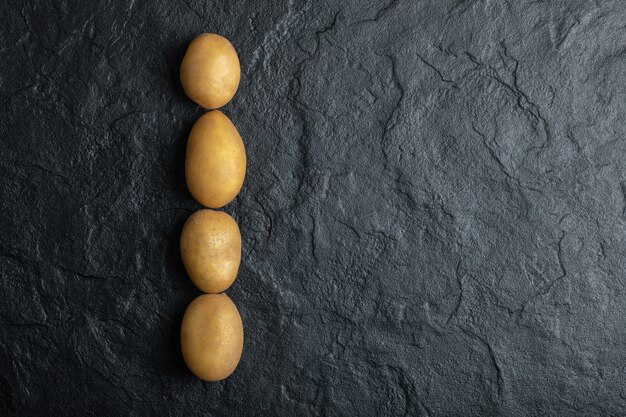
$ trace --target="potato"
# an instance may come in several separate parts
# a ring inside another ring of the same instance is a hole
[[[180,241],[181,256],[187,272],[194,284],[201,290],[208,293],[220,293],[226,290],[236,278],[241,258],[241,235],[237,224],[231,216],[224,212],[207,209],[203,209],[192,214],[184,225]]]
[[[181,347],[184,360],[191,372],[200,379],[206,381],[216,381],[224,379],[231,375],[239,363],[243,348],[243,327],[240,315],[234,303],[224,294],[206,294],[198,297],[190,303],[185,312],[181,327]]]
[[[237,90],[240,80],[240,65],[236,51],[230,42],[220,35],[204,33],[195,38],[189,45],[181,64],[180,73],[181,84],[188,97],[199,105],[209,109],[215,109],[223,106],[231,100]]]
[[[236,128],[230,120],[218,110],[214,110],[207,113],[199,118],[192,128],[187,145],[185,168],[186,179],[189,190],[195,199],[204,206],[211,208],[219,208],[229,203],[238,193],[243,183],[246,170],[246,156],[244,144]]]

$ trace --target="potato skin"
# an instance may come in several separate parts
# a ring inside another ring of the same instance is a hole
[[[224,206],[234,199],[242,187],[246,171],[246,154],[243,142],[235,126],[223,113],[216,109],[205,114],[198,119],[192,128],[187,145],[185,167],[185,175],[188,188],[193,197],[201,204],[210,208],[219,208]]]
[[[181,84],[188,97],[198,104],[208,109],[215,109],[223,106],[231,100],[237,90],[240,80],[240,65],[236,51],[230,42],[221,35],[205,33],[196,37],[189,45],[181,64],[180,73]]]
[[[200,379],[206,381],[218,381],[226,378],[233,373],[239,363],[243,349],[243,326],[241,317],[234,303],[224,294],[206,294],[198,297],[190,303],[185,312],[181,327],[181,347],[184,360],[191,372]]]
[[[204,209],[196,212],[189,217],[182,230],[180,242],[181,254],[185,268],[193,283],[201,290],[207,293],[220,293],[228,289],[235,279],[239,268],[241,257],[241,235],[237,224],[233,218],[225,212]]]

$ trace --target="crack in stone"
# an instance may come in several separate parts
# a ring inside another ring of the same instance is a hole
[[[531,304],[538,298],[548,294],[552,289],[555,285],[567,277],[567,272],[563,258],[563,251],[562,247],[563,241],[566,235],[565,231],[561,231],[561,235],[558,241],[557,246],[557,260],[562,273],[557,277],[551,281],[541,289],[531,296],[522,304],[521,308],[517,312],[517,316],[516,321],[517,325],[522,320],[525,313],[529,305]]]

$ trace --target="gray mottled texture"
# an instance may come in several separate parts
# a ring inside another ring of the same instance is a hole
[[[69,1],[5,0],[0,7],[0,233],[0,414],[26,416],[66,415],[95,416],[261,415],[390,416],[625,416],[626,412],[626,5],[625,1],[480,1],[213,2],[198,0]],[[186,190],[183,167],[186,138],[193,123],[203,112],[183,95],[177,71],[188,41],[202,31],[219,32],[233,41],[242,61],[242,82],[235,98],[224,109],[244,137],[249,159],[247,180],[238,198],[224,209],[238,220],[244,239],[244,256],[238,279],[228,292],[242,313],[246,334],[243,359],[234,375],[223,383],[200,383],[185,368],[179,346],[179,324],[186,306],[198,293],[184,273],[177,244],[183,222],[198,207]]]

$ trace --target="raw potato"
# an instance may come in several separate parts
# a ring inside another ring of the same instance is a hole
[[[188,274],[195,285],[201,290],[208,293],[220,293],[228,289],[236,277],[241,259],[241,235],[237,224],[233,218],[225,212],[203,209],[192,214],[184,225],[181,237],[180,244],[182,259]]]
[[[238,193],[243,183],[246,170],[246,156],[243,142],[235,126],[222,112],[215,110],[207,113],[199,118],[194,125],[190,134],[187,146],[185,166],[185,175],[189,190],[195,199],[204,206],[211,208],[219,208],[229,203]]]
[[[240,360],[243,348],[243,327],[240,315],[234,303],[224,294],[206,294],[198,297],[190,303],[184,315],[181,328],[181,344],[183,357],[191,372],[199,378],[206,381],[217,381],[228,377],[236,368]]]
[[[181,63],[180,75],[182,87],[189,98],[198,104],[209,109],[216,109],[228,103],[234,95],[240,82],[240,64],[235,49],[227,39],[219,35],[204,33],[195,38],[190,44]]]

